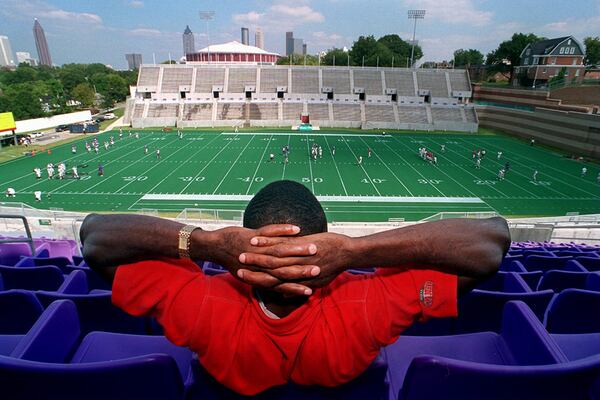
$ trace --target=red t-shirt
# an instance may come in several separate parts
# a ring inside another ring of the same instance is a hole
[[[227,274],[206,277],[192,261],[165,260],[142,262],[118,268],[113,285],[112,300],[115,305],[135,316],[155,316],[163,327],[166,337],[176,345],[185,346],[196,352],[204,368],[220,383],[244,395],[253,395],[273,386],[284,384],[291,380],[300,385],[336,386],[354,378],[363,372],[378,355],[380,348],[395,341],[400,334],[415,321],[422,321],[430,317],[456,316],[457,284],[456,276],[428,270],[379,269],[377,273],[356,275],[343,273],[326,287],[316,290],[306,303],[282,319],[272,319],[264,313],[253,293],[252,287]]]

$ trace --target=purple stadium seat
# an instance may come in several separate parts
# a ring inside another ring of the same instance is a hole
[[[527,270],[524,266],[522,262],[522,260],[511,260],[511,261],[505,264],[501,264],[500,271],[507,272],[527,272]]]
[[[496,332],[500,332],[503,312],[504,307],[507,302],[518,300],[527,304],[538,318],[542,321],[547,307],[554,295],[553,291],[549,290],[519,293],[507,293],[479,290],[475,289],[461,297],[458,304],[458,309],[459,315],[457,322],[456,329],[458,333],[481,332],[489,331]]]
[[[477,289],[481,290],[501,292],[512,293],[525,293],[531,291],[529,287],[517,273],[500,271],[477,287]]]
[[[578,257],[574,260],[589,271],[591,272],[596,271],[600,271],[600,257]]]
[[[5,289],[47,290],[52,291],[56,291],[64,281],[64,277],[60,270],[56,266],[36,267],[18,267],[0,266],[0,274],[2,275]]]
[[[549,289],[558,293],[565,289],[574,288],[585,289],[588,276],[591,273],[585,272],[577,272],[554,270],[550,270],[543,275],[538,285],[537,290],[544,290]]]
[[[574,361],[582,359],[587,357],[600,355],[600,333],[589,333],[585,334],[551,334],[552,339],[556,342],[565,355],[567,356],[569,360]]]
[[[520,398],[520,392],[511,387],[500,388],[502,395],[496,392],[496,382],[484,390],[477,378],[480,374],[488,383],[493,380],[487,375],[496,372],[497,378],[506,375],[511,376],[510,382],[524,372],[533,388],[537,388],[542,382],[536,382],[535,373],[527,374],[526,371],[536,371],[530,366],[542,366],[555,365],[570,362],[567,357],[553,340],[530,309],[523,302],[509,302],[503,313],[501,334],[487,332],[441,337],[412,337],[402,336],[393,344],[384,349],[384,355],[389,365],[389,376],[391,397],[399,393],[401,399],[478,398]],[[446,369],[446,373],[441,375],[437,369],[443,365]],[[591,375],[587,384],[586,390],[591,384]],[[600,355],[597,361],[600,372]],[[545,398],[540,395],[536,395],[532,398]]]
[[[549,304],[545,319],[545,326],[550,333],[600,333],[600,292],[580,289],[566,289],[556,296]]]
[[[80,328],[82,335],[95,331],[100,331],[139,334],[147,334],[152,332],[149,319],[140,317],[134,317],[127,314],[112,304],[110,292],[102,294],[67,294],[39,291],[35,293],[41,304],[46,307],[58,300],[70,300],[76,305]],[[80,270],[75,273],[84,274]]]
[[[81,264],[78,266],[66,266],[65,269],[66,272],[78,271],[82,271],[86,276],[88,284],[88,288],[91,290],[104,290],[111,291],[111,284],[104,279],[94,271],[88,267]]]
[[[74,250],[72,241],[64,240],[45,240],[36,250],[36,256],[41,256],[47,253],[47,257],[65,257],[72,261],[72,257],[74,254]],[[44,250],[48,252],[44,254]]]
[[[191,351],[170,344],[163,337],[160,343],[153,337],[137,336],[126,341],[110,334],[98,333],[89,339],[84,339],[81,348],[77,348],[80,332],[75,304],[68,300],[61,300],[51,304],[27,334],[23,336],[9,357],[0,356],[0,385],[4,397],[14,399],[49,398],[64,399],[90,398],[95,399],[113,398],[142,399],[166,398],[181,399],[185,391],[177,363],[169,353],[181,358],[181,354],[187,354],[191,362]],[[103,335],[109,335],[113,340],[97,342]]]
[[[21,258],[21,256],[31,256],[31,249],[28,243],[4,243],[0,245],[0,265],[4,265],[11,266],[15,265]]]
[[[513,261],[521,261],[525,258],[524,257],[523,255],[506,255],[503,259],[500,267],[500,271],[508,271],[507,269],[512,262]]]
[[[596,291],[600,292],[600,271],[597,272],[589,273],[586,284],[586,289],[592,291]]]
[[[9,290],[0,292],[0,334],[23,334],[27,332],[43,312],[43,306],[31,292],[20,290]]]
[[[72,265],[72,261],[65,257],[23,257],[20,261],[15,264],[15,267],[27,267],[44,266],[48,266],[52,265],[58,267],[63,273],[67,273],[71,272],[66,269],[67,266]]]
[[[551,270],[563,270],[567,262],[573,258],[571,257],[562,257],[548,256],[533,255],[525,257],[524,267],[529,271],[535,271],[540,270],[544,272]]]

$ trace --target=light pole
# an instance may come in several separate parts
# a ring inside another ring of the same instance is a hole
[[[426,11],[427,10],[408,10],[408,18],[410,19],[414,19],[414,25],[413,32],[412,45],[410,63],[411,68],[413,67],[414,57],[415,40],[416,32],[416,28],[417,20],[420,19],[424,19]]]
[[[206,23],[206,30],[208,46],[207,45],[208,59],[208,63],[210,63],[210,46],[209,25],[209,21],[213,20],[215,16],[215,12],[213,11],[200,11],[199,16],[200,14],[200,19],[205,21]]]

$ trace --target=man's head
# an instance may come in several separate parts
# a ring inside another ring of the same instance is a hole
[[[303,185],[293,181],[283,180],[270,183],[258,192],[249,203],[245,211],[243,225],[247,228],[256,229],[271,224],[293,224],[300,227],[300,236],[308,235],[327,231],[327,221],[322,207],[314,195]]]

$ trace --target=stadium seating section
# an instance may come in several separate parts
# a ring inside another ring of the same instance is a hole
[[[529,242],[512,244],[498,273],[459,300],[459,317],[433,320],[413,325],[396,342],[382,350],[380,355],[362,375],[338,388],[302,387],[292,384],[271,389],[256,397],[266,399],[436,399],[449,397],[464,399],[575,399],[600,398],[600,246]],[[0,243],[0,385],[3,397],[13,399],[50,398],[107,398],[232,399],[241,398],[217,383],[202,368],[192,353],[167,341],[155,320],[126,315],[110,303],[110,287],[85,264],[74,240],[35,239],[33,252],[28,243]],[[222,267],[209,261],[198,265],[208,275],[227,273]],[[219,109],[232,117],[246,111],[242,104],[234,109]],[[274,109],[270,103],[247,112],[272,113]],[[298,104],[289,104],[288,113],[299,111]],[[373,273],[369,271],[350,271],[354,273]]]
[[[325,127],[354,127],[392,129],[439,129],[475,132],[479,123],[473,106],[467,103],[472,91],[467,71],[462,70],[440,70],[389,68],[270,66],[241,66],[145,65],[140,68],[137,86],[132,90],[133,96],[127,104],[126,121],[136,127],[162,126],[196,127],[241,124],[256,126],[287,126],[298,124],[302,111],[308,111],[310,119]],[[285,105],[292,102],[300,105]],[[246,107],[236,103],[247,103]]]

